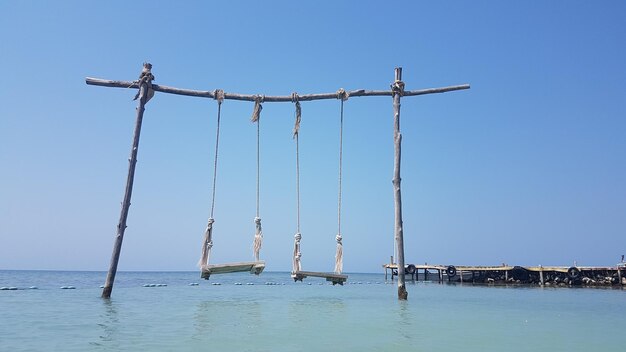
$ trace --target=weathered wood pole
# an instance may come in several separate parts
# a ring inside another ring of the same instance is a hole
[[[621,270],[620,269],[619,264],[617,267],[617,271],[619,283],[621,285],[623,285],[622,278]]]
[[[394,176],[392,182],[394,190],[395,214],[395,234],[396,250],[398,269],[398,300],[408,300],[408,293],[406,289],[405,278],[405,266],[404,255],[403,232],[402,210],[401,195],[401,179],[400,175],[401,163],[401,144],[402,136],[400,132],[400,99],[404,91],[404,84],[402,81],[402,68],[395,68],[395,82],[391,85],[393,97],[394,123]]]
[[[540,278],[540,285],[543,286],[544,286],[545,283],[544,278],[543,268],[540,264],[540,272],[539,270]]]
[[[149,99],[149,87],[153,78],[150,72],[151,64],[144,64],[144,69],[141,76],[138,96],[139,100],[136,112],[136,120],[132,146],[129,161],[129,165],[126,185],[124,197],[113,250],[110,266],[102,294],[102,298],[110,298],[115,278],[121,250],[122,243],[125,231],[129,208],[130,207],[137,155],[145,105]],[[145,74],[147,68],[147,79]]]

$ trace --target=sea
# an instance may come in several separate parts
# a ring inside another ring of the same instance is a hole
[[[317,277],[295,283],[287,272],[265,272],[258,276],[242,273],[215,275],[209,280],[201,280],[199,272],[118,272],[111,299],[101,299],[101,287],[106,277],[106,272],[40,271],[0,271],[0,287],[16,289],[0,290],[0,351],[321,351],[626,351],[626,289],[498,286],[407,281],[408,301],[397,300],[397,281],[385,281],[384,273],[350,274],[345,286],[331,284]]]

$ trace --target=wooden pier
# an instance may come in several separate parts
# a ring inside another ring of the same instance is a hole
[[[421,275],[424,281],[488,284],[537,284],[543,286],[568,286],[572,285],[593,286],[626,286],[626,263],[622,262],[613,267],[568,266],[532,266],[528,267],[504,265],[497,266],[433,265],[406,264],[404,272],[405,275],[410,275],[412,281],[418,281]],[[392,263],[383,265],[385,272],[385,281],[391,272],[391,280],[398,275],[398,264]]]

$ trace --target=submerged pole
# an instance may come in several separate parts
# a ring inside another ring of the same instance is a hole
[[[136,120],[132,146],[129,161],[129,165],[124,197],[113,250],[110,266],[102,294],[102,298],[110,298],[115,278],[121,250],[122,243],[125,231],[132,193],[139,141],[145,105],[154,93],[151,87],[151,83],[154,78],[151,72],[151,64],[144,62],[144,67],[140,76],[139,85],[139,91],[135,99],[139,99],[138,105],[136,109]]]
[[[402,68],[395,68],[395,82],[391,85],[393,97],[394,123],[394,174],[392,182],[394,190],[395,228],[395,237],[398,273],[398,300],[407,300],[408,296],[405,283],[405,270],[402,215],[400,165],[401,163],[401,142],[402,136],[400,132],[400,99],[404,91],[404,84],[402,81]]]

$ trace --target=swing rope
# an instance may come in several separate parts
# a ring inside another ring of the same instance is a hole
[[[201,269],[208,265],[210,258],[210,253],[213,245],[212,234],[214,219],[214,215],[216,188],[216,182],[218,159],[219,137],[220,132],[221,110],[221,105],[224,100],[224,94],[223,90],[215,90],[214,95],[218,103],[217,123],[216,132],[215,157],[214,155],[212,194],[211,209],[205,232],[201,258],[198,265]]]
[[[299,272],[301,269],[301,255],[300,244],[302,236],[300,232],[300,183],[299,160],[299,133],[301,118],[301,107],[297,93],[293,92],[292,95],[292,102],[295,103],[295,124],[293,132],[293,137],[296,142],[296,176],[297,210],[297,231],[294,237],[294,242],[293,263],[292,272]]]
[[[342,153],[343,137],[343,117],[344,103],[348,98],[348,93],[342,88],[337,91],[337,98],[341,100],[340,115],[340,132],[339,155],[339,175],[338,198],[338,233],[336,237],[337,246],[335,260],[335,273],[341,274],[343,270],[343,248],[341,230],[341,216],[342,194],[342,161],[343,157]]]
[[[253,250],[255,261],[260,261],[260,250],[262,246],[262,241],[263,237],[260,214],[260,113],[262,109],[263,96],[257,96],[255,100],[255,105],[251,120],[252,122],[257,124],[257,161],[256,196],[256,216],[254,219],[256,230],[253,243]]]

